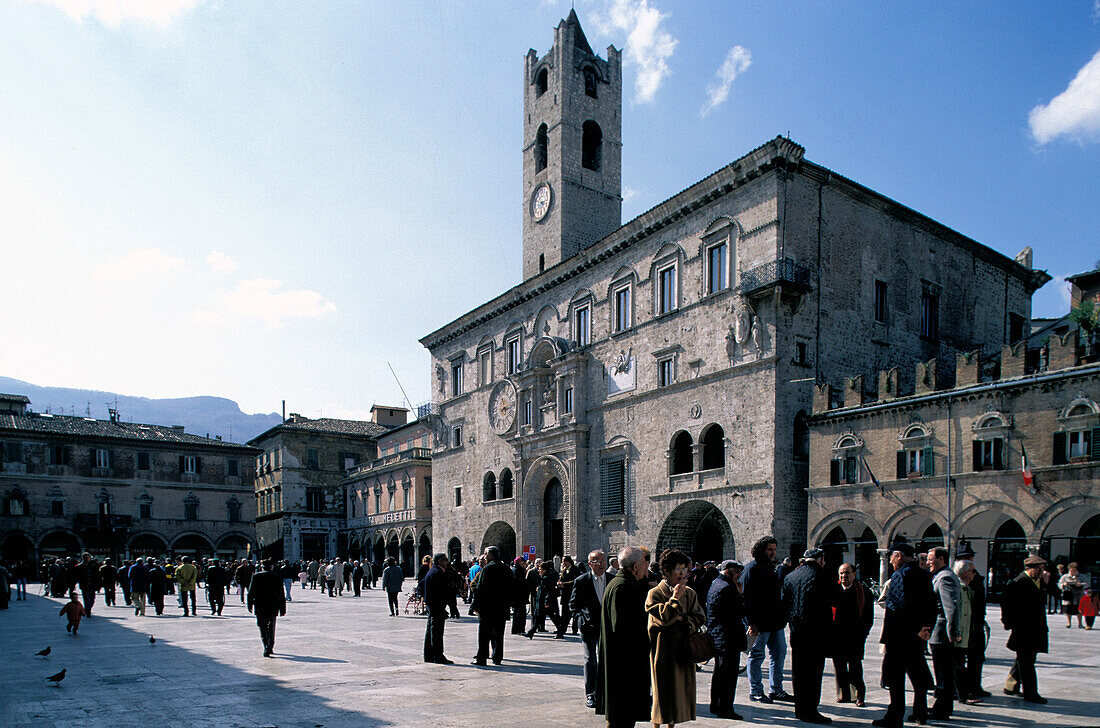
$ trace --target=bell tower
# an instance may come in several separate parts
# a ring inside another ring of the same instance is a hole
[[[556,27],[553,47],[541,59],[532,48],[525,57],[524,92],[523,205],[523,277],[524,281],[571,257],[621,226],[621,131],[622,97],[621,51],[608,45],[606,60],[593,53],[573,9],[569,15]]]

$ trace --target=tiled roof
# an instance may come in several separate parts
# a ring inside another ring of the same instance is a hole
[[[208,448],[252,449],[245,445],[186,433],[182,428],[168,426],[93,419],[84,417],[35,413],[16,414],[10,413],[0,413],[0,435],[50,435],[75,438],[128,440],[148,443],[192,445]]]
[[[252,439],[250,443],[258,442],[278,430],[310,433],[342,435],[375,438],[389,431],[391,427],[368,421],[321,418],[313,419],[297,418],[293,420],[288,420],[268,430]]]
[[[0,393],[0,401],[16,402],[18,403],[29,404],[30,402],[29,398],[23,395],[13,394],[6,394]]]

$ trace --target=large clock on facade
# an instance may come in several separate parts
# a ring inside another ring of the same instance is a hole
[[[511,429],[515,421],[517,396],[515,387],[509,380],[503,380],[494,387],[489,399],[489,422],[492,429],[498,434],[504,434]]]
[[[542,182],[532,193],[530,205],[530,213],[533,220],[539,222],[545,218],[550,208],[551,200],[551,190],[548,184]]]

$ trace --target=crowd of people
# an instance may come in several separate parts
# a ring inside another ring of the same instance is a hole
[[[718,718],[741,719],[734,706],[738,676],[747,672],[749,702],[793,705],[795,719],[810,723],[831,723],[820,711],[824,664],[833,660],[837,704],[867,705],[863,663],[877,605],[883,609],[881,685],[890,693],[887,713],[871,722],[877,726],[901,726],[905,715],[905,683],[912,684],[911,723],[949,719],[957,702],[978,706],[990,693],[981,688],[987,631],[984,580],[974,566],[972,550],[961,549],[953,563],[944,547],[921,553],[905,542],[890,548],[891,577],[876,594],[857,580],[855,566],[845,562],[832,574],[820,549],[805,550],[798,564],[777,561],[778,541],[767,535],[753,545],[750,561],[696,562],[680,550],[668,549],[655,561],[645,547],[627,547],[609,558],[602,550],[592,551],[585,562],[517,558],[507,565],[494,545],[470,563],[452,563],[445,553],[423,558],[410,592],[426,614],[423,660],[431,664],[454,664],[444,653],[445,621],[460,619],[459,600],[479,619],[474,665],[502,664],[508,618],[513,634],[531,639],[553,626],[552,638],[581,637],[585,703],[615,728],[640,722],[671,726],[696,719],[696,673],[704,661],[714,663],[708,710]],[[116,564],[85,555],[44,560],[35,572],[27,563],[0,566],[0,606],[26,598],[27,582],[37,576],[49,596],[70,598],[60,612],[74,636],[83,618],[91,618],[100,591],[107,606],[117,605],[117,592],[138,617],[149,607],[163,615],[165,595],[175,595],[184,616],[196,616],[200,584],[212,615],[220,615],[232,589],[257,619],[266,658],[274,653],[276,618],[285,614],[295,584],[335,597],[356,596],[381,584],[391,616],[397,617],[406,574],[393,557],[380,564],[340,559],[301,562],[139,557]],[[1054,573],[1039,556],[1028,556],[1002,596],[1001,618],[1016,657],[1002,691],[1032,703],[1046,703],[1037,688],[1036,656],[1047,651],[1049,596],[1055,592],[1069,628],[1074,616],[1092,629],[1098,601],[1074,562]],[[783,676],[789,648],[792,694],[784,691]]]

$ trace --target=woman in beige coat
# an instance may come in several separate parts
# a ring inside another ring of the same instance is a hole
[[[648,617],[648,630],[650,641],[651,682],[653,691],[652,723],[656,727],[662,724],[669,726],[696,719],[696,672],[694,664],[683,664],[677,660],[678,648],[687,638],[691,630],[697,629],[706,622],[696,593],[685,583],[690,560],[682,551],[668,549],[661,554],[659,565],[664,578],[658,585],[649,591],[645,607]]]

